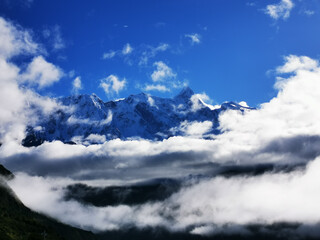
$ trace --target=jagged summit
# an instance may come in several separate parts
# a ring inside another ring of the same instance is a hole
[[[68,143],[82,143],[90,144],[112,139],[117,138],[124,139],[141,138],[153,140],[161,140],[173,136],[188,134],[181,127],[188,123],[210,121],[212,122],[212,129],[207,130],[209,135],[220,133],[218,129],[219,124],[218,119],[220,113],[228,109],[239,111],[243,111],[250,108],[245,107],[233,102],[228,102],[224,103],[220,106],[212,108],[199,99],[191,98],[194,94],[193,90],[189,87],[185,87],[173,98],[166,98],[156,97],[143,93],[131,95],[126,98],[115,101],[104,102],[95,94],[87,94],[70,96],[57,99],[63,107],[49,116],[39,116],[40,121],[34,126],[28,126],[27,136],[23,143],[26,146],[38,145],[46,141],[59,140]]]
[[[189,100],[192,96],[193,94],[194,96],[194,91],[188,86],[187,86],[183,88],[178,95],[176,95],[174,99],[179,100]]]

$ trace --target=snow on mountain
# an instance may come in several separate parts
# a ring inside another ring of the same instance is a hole
[[[233,102],[228,102],[224,103],[220,106],[212,106],[205,103],[188,87],[184,87],[178,95],[173,98],[163,98],[152,96],[142,93],[135,95],[131,95],[127,98],[114,101],[104,102],[95,94],[89,95],[77,95],[56,99],[64,107],[49,116],[39,116],[39,121],[36,126],[29,126],[27,130],[27,136],[23,143],[26,146],[33,146],[38,145],[45,141],[59,140],[71,144],[93,144],[116,138],[125,139],[143,138],[153,140],[161,140],[171,136],[186,135],[191,131],[194,136],[197,131],[197,126],[199,129],[200,137],[208,137],[219,133],[218,126],[218,117],[221,112],[229,109],[239,111],[251,110],[253,108]]]

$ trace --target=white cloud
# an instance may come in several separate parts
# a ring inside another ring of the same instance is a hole
[[[206,134],[212,130],[213,124],[211,121],[205,121],[201,122],[195,121],[191,122],[185,121],[181,123],[179,127],[172,129],[173,133],[180,131],[185,134],[183,135],[185,136],[195,138],[202,138]]]
[[[156,68],[152,73],[151,75],[151,79],[153,83],[149,83],[145,84],[145,87],[141,90],[148,91],[153,91],[168,92],[175,88],[181,88],[181,87],[186,85],[186,82],[181,82],[176,79],[177,75],[170,67],[163,62],[162,61],[158,61],[153,64]]]
[[[46,114],[52,111],[58,107],[58,105],[54,100],[40,96],[31,90],[21,86],[21,80],[35,81],[40,79],[31,79],[32,72],[40,72],[50,69],[45,73],[52,72],[55,76],[57,68],[53,65],[48,63],[41,57],[34,58],[32,62],[29,65],[26,72],[21,75],[22,69],[13,63],[8,62],[13,57],[22,54],[26,54],[33,55],[43,51],[39,45],[33,41],[29,32],[23,30],[20,26],[16,26],[3,18],[0,18],[0,103],[0,142],[10,145],[14,149],[17,143],[21,142],[25,135],[25,129],[28,124],[34,124],[38,119],[38,114],[34,113],[34,109],[33,106],[38,106],[41,111]],[[38,59],[40,63],[40,68],[34,61]],[[28,74],[30,79],[24,79]],[[49,80],[53,76],[48,76]]]
[[[188,229],[193,234],[208,235],[225,231],[233,233],[243,233],[250,234],[250,230],[239,227],[248,224],[271,224],[281,222],[312,224],[317,224],[320,218],[319,195],[320,180],[318,172],[320,171],[320,162],[319,158],[309,163],[305,171],[296,171],[289,173],[271,173],[258,176],[234,177],[229,178],[217,177],[200,181],[182,188],[181,190],[162,202],[147,203],[134,206],[122,205],[102,207],[95,207],[81,204],[74,201],[63,201],[64,187],[69,184],[75,183],[75,180],[65,178],[33,177],[19,173],[9,184],[26,205],[37,211],[42,212],[70,224],[87,229],[104,230],[120,229],[129,225],[140,228],[162,226],[174,231],[182,231]],[[293,232],[294,236],[304,233],[298,228]],[[223,230],[229,225],[230,229]],[[34,192],[34,187],[39,190]]]
[[[164,62],[160,61],[154,63],[154,66],[156,66],[156,70],[151,74],[152,81],[155,82],[161,82],[166,80],[171,79],[176,77],[176,73],[173,72],[171,68],[167,66]]]
[[[169,44],[165,43],[160,43],[157,47],[153,48],[153,52],[157,52],[155,53],[165,51],[169,48]]]
[[[104,53],[102,57],[102,59],[111,59],[117,56],[126,56],[130,55],[133,51],[134,50],[130,44],[128,43],[123,46],[122,50],[116,50],[118,51],[111,50],[107,52]]]
[[[73,89],[72,87],[72,92],[76,93],[76,95],[79,91],[80,90],[82,89],[82,82],[80,76],[79,76],[75,78],[72,83]]]
[[[140,66],[148,64],[149,60],[154,57],[158,54],[162,52],[166,51],[170,48],[169,44],[165,43],[160,43],[156,46],[147,45],[143,44],[139,46],[138,45],[135,49],[128,43],[124,45],[122,49],[114,50],[110,50],[102,54],[102,59],[112,59],[116,57],[119,57],[123,59],[125,63],[130,64],[128,65],[137,64]],[[135,50],[135,54],[131,54],[134,52]]]
[[[256,6],[256,3],[254,2],[247,2],[246,5],[250,7],[252,7]]]
[[[273,4],[267,5],[266,9],[265,10],[266,14],[267,14],[272,18],[276,20],[281,18],[285,20],[285,19],[289,18],[290,14],[291,11],[294,6],[294,3],[290,0],[282,0],[277,4]]]
[[[298,71],[302,70],[313,71],[317,69],[318,67],[319,62],[306,56],[300,56],[290,55],[285,57],[285,64],[282,66],[277,68],[277,73],[295,73]]]
[[[202,108],[205,106],[209,107],[211,109],[215,107],[205,103],[206,102],[211,102],[211,100],[207,94],[203,93],[201,94],[196,94],[192,95],[190,99],[192,103],[192,107],[191,110],[195,112]]]
[[[104,53],[102,58],[105,59],[111,59],[116,56],[116,51],[110,50],[112,51],[110,51],[106,53]]]
[[[308,16],[311,16],[315,14],[315,11],[311,10],[305,10],[303,13]]]
[[[47,62],[42,56],[38,56],[34,58],[33,58],[32,62],[29,64],[26,70],[21,76],[21,81],[30,83],[32,85],[37,85],[39,89],[49,86],[58,81],[59,81],[63,74],[62,70],[51,63]]]
[[[139,65],[144,65],[148,63],[149,59],[155,57],[158,53],[166,51],[170,47],[169,44],[164,43],[160,43],[157,47],[149,46],[148,45],[146,50],[142,52],[141,57],[139,63]]]
[[[117,94],[122,90],[124,89],[126,85],[126,81],[125,79],[121,80],[116,76],[114,75],[109,75],[109,76],[101,81],[100,86],[101,87],[102,87],[106,94],[111,94],[115,92]]]
[[[238,103],[240,105],[244,107],[249,107],[247,103],[248,102],[242,101]]]
[[[148,92],[149,91],[155,91],[164,92],[168,92],[171,90],[164,85],[158,84],[147,84],[144,89],[144,90]]]
[[[320,70],[318,62],[305,56],[300,57],[291,55],[285,58],[285,64],[281,67],[277,68],[277,72],[287,74],[293,72],[287,78],[279,77],[274,87],[279,90],[278,96],[263,104],[258,111],[251,111],[244,114],[237,113],[233,111],[228,111],[220,116],[220,125],[222,130],[227,132],[221,136],[221,141],[228,142],[228,146],[244,150],[249,151],[260,147],[268,142],[278,138],[291,137],[301,135],[316,135],[320,134],[320,125],[318,121],[314,121],[314,119],[320,119],[320,114],[313,109],[320,103],[320,98],[317,93],[320,91],[320,81],[319,83]]]
[[[73,78],[75,75],[75,70],[71,70],[68,72],[68,76],[69,78]]]
[[[20,26],[16,26],[10,22],[1,17],[0,18],[0,56],[3,58],[10,58],[17,55],[22,54],[35,54],[40,51],[42,51],[39,45],[33,41],[30,32],[23,30]]]
[[[49,40],[49,42],[52,46],[53,50],[60,50],[64,48],[65,48],[65,43],[62,37],[61,28],[59,25],[55,25],[55,26],[48,28],[44,29],[42,33],[44,37],[45,38]]]
[[[193,34],[185,34],[185,37],[189,38],[192,44],[199,44],[201,41],[201,36],[199,34],[195,33]]]
[[[156,107],[155,104],[155,102],[153,98],[149,95],[148,94],[148,99],[147,99],[150,106],[155,107]]]
[[[100,144],[105,142],[106,140],[106,136],[97,134],[90,134],[85,140],[90,142],[91,143],[95,143]]]
[[[63,39],[62,37],[61,30],[60,26],[55,26],[52,33],[54,37],[53,40],[53,47],[55,50],[59,50],[65,48],[65,44]]]
[[[126,44],[125,44],[122,50],[122,54],[125,55],[131,54],[133,50],[133,49],[129,43],[128,43]]]

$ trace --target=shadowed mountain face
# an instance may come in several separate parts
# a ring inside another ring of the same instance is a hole
[[[94,240],[98,238],[92,233],[65,225],[43,215],[34,212],[27,208],[23,204],[15,195],[5,182],[8,177],[12,178],[14,175],[0,164],[0,239],[3,240],[40,240],[44,239],[49,240]]]
[[[253,109],[233,102],[227,102],[218,107],[215,107],[205,104],[190,88],[186,87],[174,98],[163,98],[151,96],[144,93],[133,95],[121,100],[104,102],[94,94],[90,95],[80,95],[61,98],[57,99],[63,107],[52,114],[48,116],[40,116],[37,126],[30,126],[27,130],[27,136],[23,142],[24,146],[36,146],[41,144],[45,141],[59,140],[69,144],[81,143],[93,144],[116,138],[124,139],[133,138],[141,138],[153,140],[161,140],[174,135],[179,136],[187,134],[179,128],[182,124],[209,121],[212,123],[212,127],[208,130],[207,134],[218,134],[218,117],[221,112],[228,109],[232,110],[241,111]]]
[[[11,179],[15,176],[13,174],[2,165],[0,165],[0,177],[4,177],[6,179]]]
[[[129,186],[113,186],[102,188],[88,186],[84,184],[80,184],[70,185],[66,187],[66,191],[65,200],[76,200],[85,204],[91,204],[98,207],[111,206],[122,204],[131,205],[143,204],[149,202],[157,201],[161,201],[167,198],[180,189],[181,185],[179,181],[171,179],[165,179],[161,180],[156,180],[152,182],[140,184]]]

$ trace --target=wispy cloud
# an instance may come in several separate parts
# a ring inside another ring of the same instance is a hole
[[[31,55],[43,52],[42,48],[38,43],[34,42],[32,38],[32,34],[28,31],[22,30],[20,26],[16,26],[9,21],[5,20],[4,18],[0,18],[0,56],[4,58],[10,58],[17,55],[22,54],[26,54]]]
[[[266,10],[265,8],[265,13],[275,20],[282,19],[286,20],[285,19],[289,18],[290,14],[291,11],[294,6],[294,2],[293,4],[292,0],[282,0],[279,2],[280,3],[267,5]]]
[[[148,92],[151,91],[167,92],[168,92],[171,90],[164,85],[158,84],[147,84],[144,89],[144,90]]]
[[[191,34],[185,34],[185,37],[189,38],[191,42],[191,44],[199,44],[201,41],[201,36],[199,34],[195,33]]]
[[[147,45],[145,50],[142,50],[141,56],[140,58],[139,65],[146,65],[148,62],[150,58],[154,58],[158,53],[163,52],[169,49],[169,44],[165,43],[160,43],[159,45],[155,47]]]
[[[42,33],[43,33],[44,38],[48,39],[52,46],[52,47],[55,51],[60,50],[66,47],[65,41],[64,41],[62,37],[61,28],[59,25],[55,25],[54,27],[44,29]]]
[[[132,46],[128,43],[126,44],[125,44],[122,50],[122,55],[126,55],[131,54],[133,50]]]
[[[79,76],[75,78],[72,83],[72,92],[78,94],[79,90],[83,89],[82,88],[82,82],[80,76]]]
[[[104,53],[102,58],[105,59],[111,59],[116,56],[117,52],[112,50],[108,51],[110,52]]]
[[[125,44],[121,50],[108,50],[110,51],[104,53],[102,57],[102,59],[111,59],[115,57],[121,57],[128,63],[136,63],[140,66],[148,64],[149,60],[154,57],[161,52],[163,52],[169,49],[169,44],[165,43],[160,43],[156,46],[148,45],[144,45],[138,46],[134,48],[128,43],[126,44]],[[134,50],[135,54],[132,54]],[[132,55],[134,56],[129,56]]]
[[[311,16],[315,14],[315,11],[311,10],[307,10],[303,11],[304,14],[308,16]]]
[[[133,51],[134,50],[132,46],[128,43],[123,46],[122,50],[110,50],[107,52],[103,53],[102,58],[103,59],[111,59],[117,56],[121,57],[122,55],[122,57],[130,55]]]

